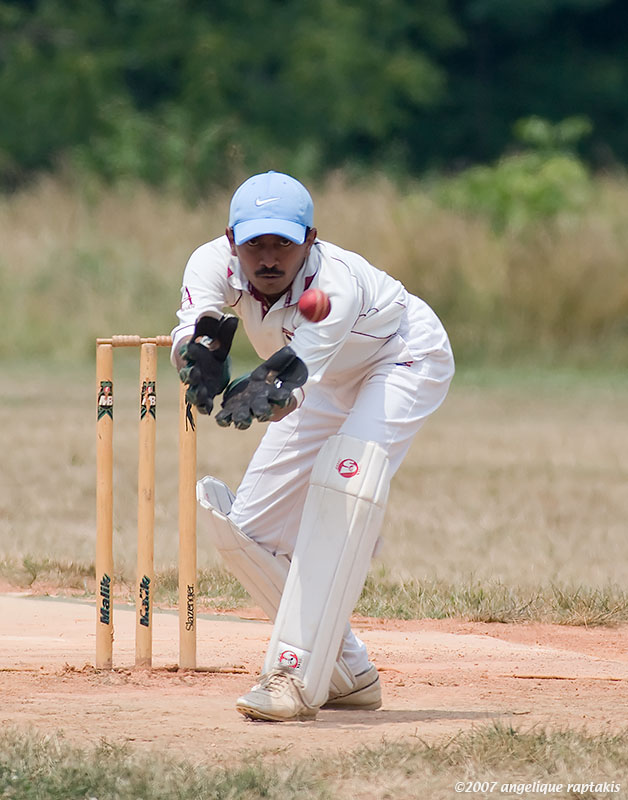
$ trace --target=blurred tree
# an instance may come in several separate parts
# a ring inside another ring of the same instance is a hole
[[[71,3],[50,1],[39,3],[0,2],[0,106],[2,117],[0,129],[0,175],[7,181],[15,181],[31,169],[50,165],[55,157],[74,144],[85,141],[97,122],[99,104],[103,97],[116,91],[116,75],[110,60],[99,52],[95,39],[89,33],[104,26],[105,21],[101,3],[91,0]]]
[[[78,148],[79,160],[112,178],[135,174],[147,180],[191,183],[193,189],[236,168],[249,169],[270,162],[310,175],[351,158],[358,162],[384,157],[403,136],[413,109],[428,108],[444,96],[445,76],[432,55],[453,45],[460,36],[443,0],[368,0],[359,3],[336,0],[263,0],[238,4],[192,0],[113,0],[43,0],[20,3],[0,2],[2,28],[0,101],[6,121],[0,132],[0,169],[5,182],[29,170],[52,165],[59,155]]]
[[[447,101],[435,112],[416,120],[411,133],[414,153],[419,155],[412,165],[415,170],[427,162],[446,166],[495,159],[509,144],[511,127],[516,120],[534,114],[555,121],[581,114],[592,121],[595,134],[583,144],[582,152],[596,165],[604,166],[628,161],[628,17],[623,0],[452,0],[450,6],[466,37],[466,46],[446,54],[442,63],[449,77]],[[436,140],[433,136],[435,129],[441,133]]]
[[[537,116],[518,121],[514,128],[514,136],[524,145],[517,152],[501,158],[494,165],[477,165],[464,170],[454,177],[436,183],[435,196],[446,206],[456,210],[485,216],[498,234],[507,230],[520,232],[533,223],[550,220],[560,215],[576,218],[590,200],[592,187],[586,167],[573,151],[581,139],[590,133],[591,127],[587,118],[571,117],[554,126]]]
[[[53,167],[63,157],[114,180],[131,176],[175,186],[193,195],[212,182],[231,180],[234,174],[273,166],[310,178],[339,165],[386,168],[416,174],[430,167],[453,167],[496,158],[508,144],[513,122],[536,113],[552,122],[582,113],[595,127],[585,153],[597,164],[628,159],[628,19],[621,0],[257,0],[65,0],[0,0],[0,185],[13,186],[37,169]]]

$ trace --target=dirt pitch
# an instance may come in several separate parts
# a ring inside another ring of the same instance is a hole
[[[36,597],[6,592],[0,595],[0,724],[34,728],[43,732],[62,731],[67,740],[87,746],[103,739],[162,749],[198,760],[219,761],[255,750],[279,758],[288,751],[298,757],[416,737],[433,741],[495,720],[527,731],[534,726],[612,732],[625,728],[628,703],[628,627],[587,629],[535,624],[505,625],[446,620],[395,621],[354,618],[354,629],[365,641],[381,675],[385,705],[376,712],[322,711],[314,722],[274,724],[249,722],[234,711],[234,699],[254,683],[271,629],[258,609],[239,610],[238,614],[202,615],[199,621],[198,664],[207,671],[183,672],[176,670],[179,619],[173,611],[155,613],[154,668],[151,672],[134,670],[134,611],[128,606],[115,607],[115,669],[111,672],[94,671],[95,609],[91,603],[68,598]]]

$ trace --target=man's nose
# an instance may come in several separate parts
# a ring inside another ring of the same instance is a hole
[[[260,251],[260,266],[267,268],[276,267],[279,263],[277,248],[271,245],[264,245]]]

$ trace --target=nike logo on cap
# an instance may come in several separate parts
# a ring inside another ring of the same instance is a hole
[[[263,206],[269,203],[274,202],[280,199],[279,197],[271,197],[264,199],[256,198],[255,203],[257,207]]]

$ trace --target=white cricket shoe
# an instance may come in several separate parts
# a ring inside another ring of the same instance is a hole
[[[236,710],[248,718],[256,720],[279,721],[285,721],[305,719],[315,719],[319,709],[307,706],[301,696],[302,683],[299,679],[280,669],[274,669],[262,676],[259,683],[254,686],[251,690],[236,701]]]
[[[347,691],[338,692],[332,688],[323,708],[341,708],[359,710],[375,710],[381,707],[382,703],[381,686],[378,672],[374,664],[370,663],[368,669],[353,677],[353,686]]]

